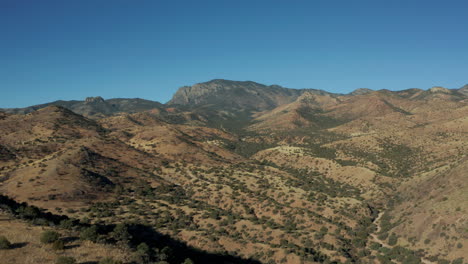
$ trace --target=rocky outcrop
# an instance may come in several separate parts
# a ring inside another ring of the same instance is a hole
[[[269,86],[250,81],[233,81],[216,79],[208,82],[196,84],[192,86],[184,86],[179,89],[168,103],[169,104],[189,105],[194,106],[203,104],[212,105],[245,110],[252,110],[261,111],[274,108],[282,104],[294,102],[306,89],[290,89],[275,85]]]
[[[96,97],[88,97],[85,99],[85,103],[104,103],[105,100],[102,97],[98,96]]]

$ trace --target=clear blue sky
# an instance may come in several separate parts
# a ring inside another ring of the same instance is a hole
[[[439,85],[454,89],[468,83],[468,1],[438,0],[314,0],[294,1],[192,0],[188,1],[168,0],[135,1],[127,0],[0,0],[0,107],[20,107],[62,99],[68,100],[100,95],[106,98],[137,97],[166,102],[179,87],[218,78],[237,80],[248,80],[294,88],[316,88],[336,92],[348,92],[357,88],[388,89],[396,90],[415,87],[426,88]]]

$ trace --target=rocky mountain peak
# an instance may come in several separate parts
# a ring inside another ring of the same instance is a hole
[[[235,81],[219,79],[215,79],[207,82],[196,84],[192,86],[185,86],[180,88],[175,94],[168,104],[176,104],[193,106],[203,104],[219,106],[241,110],[260,110],[271,109],[283,103],[288,103],[293,101],[304,91],[284,88],[278,85],[269,86],[250,81]]]
[[[87,97],[85,100],[86,103],[95,103],[104,102],[104,100],[101,96],[98,96],[94,97]]]

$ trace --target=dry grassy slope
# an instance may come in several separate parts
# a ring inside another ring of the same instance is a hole
[[[326,128],[336,126],[342,123],[362,119],[380,117],[393,114],[395,119],[399,119],[408,114],[407,110],[401,108],[405,103],[409,104],[409,100],[394,95],[377,91],[375,92],[352,96],[340,96],[320,95],[305,93],[294,102],[286,105],[282,105],[272,110],[259,113],[255,115],[254,123],[248,128],[253,131],[287,130],[300,127],[321,128]]]
[[[122,144],[110,144],[95,140],[77,142],[78,146],[52,154],[34,162],[18,165],[10,169],[4,170],[3,174],[7,176],[2,183],[0,189],[4,193],[20,201],[26,201],[31,204],[55,211],[55,208],[73,208],[80,207],[92,201],[104,201],[109,199],[113,188],[118,185],[130,185],[135,181],[153,176],[152,171],[158,166],[159,160],[139,152]],[[154,181],[165,182],[155,178]],[[116,153],[116,155],[109,155],[109,153]],[[108,156],[102,156],[99,152],[103,154]]]
[[[65,109],[57,107],[49,107],[23,116],[13,116],[1,121],[2,136],[0,141],[17,158],[0,163],[0,174],[2,181],[0,187],[3,193],[10,195],[21,201],[26,201],[32,204],[53,210],[57,207],[79,207],[90,201],[109,200],[109,193],[116,185],[129,184],[139,179],[152,176],[154,171],[162,164],[163,159],[138,150],[120,141],[109,136],[105,130],[96,123],[74,114]]]
[[[120,113],[131,113],[143,111],[156,108],[161,108],[162,104],[158,102],[136,98],[118,98],[105,100],[101,97],[97,96],[98,97],[89,97],[84,100],[86,101],[65,101],[61,100],[43,104],[22,108],[0,109],[6,112],[16,114],[25,114],[33,112],[37,110],[53,106],[57,106],[66,108],[74,112],[92,119],[98,119]]]
[[[103,129],[95,122],[74,113],[64,108],[51,106],[26,115],[11,115],[0,121],[0,131],[1,133],[0,144],[7,147],[21,159],[33,158],[40,158],[61,149],[70,141],[78,139],[97,137],[104,135]]]
[[[333,160],[317,157],[308,153],[307,148],[302,147],[280,146],[277,147],[261,151],[254,155],[252,158],[262,161],[266,160],[274,163],[282,167],[292,167],[298,169],[307,169],[312,172],[316,172],[321,175],[341,183],[346,183],[359,189],[363,197],[368,199],[375,198],[373,199],[381,198],[386,190],[382,187],[376,184],[379,182],[394,182],[395,180],[378,174],[366,167],[354,166],[343,166]]]
[[[292,103],[280,105],[272,110],[256,113],[254,116],[253,124],[249,126],[249,130],[254,131],[265,130],[292,129],[307,126],[321,127],[313,120],[303,115],[303,112],[327,109],[339,103],[339,99],[330,95],[321,95],[313,94],[309,92],[305,92]]]
[[[183,205],[173,200],[155,199],[147,201],[155,207],[157,215],[171,215],[176,222],[181,218],[181,214],[191,215],[196,226],[195,232],[185,226],[175,233],[170,226],[163,225],[162,231],[185,240],[194,245],[206,250],[232,251],[235,247],[240,249],[237,253],[249,257],[259,252],[273,252],[271,257],[257,256],[266,261],[273,259],[278,262],[284,258],[291,263],[298,262],[300,252],[286,253],[276,246],[287,241],[299,247],[304,247],[310,237],[326,227],[331,232],[339,232],[343,236],[349,238],[348,234],[337,225],[338,221],[350,228],[356,227],[359,218],[368,216],[367,208],[359,201],[345,197],[331,198],[326,201],[309,199],[309,191],[289,182],[296,177],[274,168],[259,168],[249,163],[236,167],[236,162],[245,160],[221,147],[219,139],[237,140],[232,135],[210,128],[173,125],[137,114],[121,120],[117,116],[101,122],[109,131],[97,132],[102,129],[94,122],[79,118],[77,123],[90,122],[95,125],[87,130],[79,126],[71,118],[65,127],[70,134],[75,129],[88,136],[77,136],[66,138],[66,144],[59,144],[48,153],[37,152],[39,159],[29,158],[32,162],[19,160],[17,165],[6,168],[2,173],[9,176],[3,183],[2,191],[21,201],[27,201],[55,212],[57,208],[86,208],[90,200],[104,202],[123,198],[136,199],[135,205],[118,207],[121,213],[107,220],[111,222],[135,219],[145,219],[150,222],[161,218],[147,218],[147,213],[153,209],[147,208],[146,199],[133,192],[119,196],[114,196],[111,188],[105,188],[115,184],[130,189],[135,188],[135,183],[142,180],[154,188],[171,183],[184,188],[189,195]],[[56,141],[54,135],[61,134],[62,127],[56,125],[58,119],[69,112],[59,108],[41,110],[30,119],[26,119],[34,133],[29,134],[35,138],[44,137],[41,127],[48,127],[47,140],[39,142],[45,146]],[[160,170],[164,157],[181,159],[189,164],[193,162],[206,165],[207,172],[200,173],[200,166],[180,164],[175,169],[170,165]],[[321,241],[336,248],[341,247],[336,234],[324,235],[315,242]],[[345,260],[334,250],[330,250],[317,243],[314,247],[334,259]],[[232,229],[221,224],[231,214],[239,216]],[[225,166],[234,163],[233,167],[219,169],[223,174],[209,171],[215,161]],[[211,210],[220,211],[224,216],[220,218],[206,219],[205,215],[210,214]],[[210,241],[209,231],[213,229],[219,230],[215,241]],[[144,215],[134,209],[136,205],[146,207]],[[90,171],[97,181],[90,181],[84,170]],[[79,211],[71,214],[79,219],[85,216]],[[24,122],[26,117],[15,116],[15,122]],[[189,207],[192,200],[205,206]],[[349,210],[355,210],[355,216],[343,214]],[[252,241],[249,247],[243,247],[246,240]],[[95,215],[89,214],[88,218],[98,220]],[[125,129],[127,133],[119,134],[120,129]],[[121,136],[119,141],[113,135]],[[18,155],[26,155],[18,150]],[[11,134],[7,139],[14,138]]]
[[[329,145],[340,150],[345,158],[347,153],[352,159],[352,150],[369,153],[377,153],[387,150],[381,147],[387,142],[407,146],[419,153],[417,157],[419,161],[411,166],[426,170],[429,170],[457,160],[459,156],[468,151],[468,142],[467,138],[468,128],[468,106],[466,102],[457,102],[436,100],[430,101],[428,105],[415,105],[410,111],[414,114],[410,115],[399,116],[392,114],[388,114],[381,117],[371,117],[361,118],[331,129],[329,131],[345,135],[352,136],[350,138],[334,142]]]
[[[376,117],[386,115],[386,114],[397,113],[401,115],[407,114],[405,109],[401,108],[403,98],[398,98],[392,94],[390,95],[379,91],[374,92],[362,95],[341,97],[342,103],[332,108],[328,109],[328,115],[343,118],[350,120],[367,117]]]
[[[340,96],[336,95],[319,95],[306,92],[295,101],[291,103],[281,105],[274,109],[254,114],[254,123],[248,128],[253,131],[286,130],[301,127],[321,128],[328,126],[336,126],[344,122],[352,122],[346,129],[354,127],[353,123],[362,123],[368,131],[374,119],[380,125],[384,125],[388,122],[388,128],[397,123],[395,127],[416,125],[438,116],[443,119],[448,117],[444,113],[451,110],[462,108],[467,105],[466,96],[447,90],[434,89],[427,91],[418,90],[412,91],[392,92],[384,90],[355,95]],[[303,115],[305,111],[310,113],[315,111],[315,115]]]
[[[237,140],[235,136],[217,129],[199,126],[177,125],[168,123],[159,119],[155,115],[148,113],[138,113],[130,115],[113,117],[101,120],[100,123],[106,128],[110,129],[113,135],[117,137],[124,142],[137,149],[148,153],[175,161],[195,162],[203,164],[207,163],[220,164],[226,162],[237,162],[243,159],[239,156],[228,151],[224,148],[221,140]]]
[[[463,257],[468,260],[468,186],[468,160],[465,156],[460,161],[448,166],[423,174],[404,184],[399,189],[399,199],[401,203],[388,212],[392,217],[392,222],[398,223],[391,231],[400,236],[399,243],[415,249],[424,249],[429,255],[451,260]]]
[[[47,264],[54,264],[59,256],[65,256],[74,257],[80,263],[94,263],[104,258],[111,258],[123,261],[128,261],[131,253],[111,245],[98,244],[88,241],[75,240],[66,244],[67,250],[53,250],[51,245],[45,245],[40,242],[40,236],[46,230],[54,230],[54,228],[41,227],[32,225],[20,220],[12,218],[8,215],[0,212],[0,234],[8,239],[13,245],[13,249],[0,250],[0,262],[7,264],[13,263],[30,264],[42,263]],[[60,232],[63,237],[70,237],[69,231],[59,230],[55,230]]]
[[[232,251],[245,257],[254,256],[265,262],[273,260],[278,263],[284,258],[288,259],[288,263],[298,263],[300,249],[306,246],[309,239],[313,241],[313,248],[325,252],[333,259],[345,260],[336,250],[327,250],[324,245],[318,245],[320,241],[339,249],[341,245],[336,237],[341,236],[349,238],[343,227],[354,228],[360,218],[368,215],[368,208],[361,202],[352,198],[341,197],[325,199],[309,199],[309,191],[300,185],[290,183],[297,177],[273,168],[252,166],[246,163],[241,166],[234,165],[229,167],[199,167],[191,165],[189,168],[179,164],[172,168],[165,168],[160,175],[164,179],[182,187],[188,197],[180,196],[181,201],[174,201],[157,198],[139,197],[135,203],[121,207],[122,211],[104,221],[124,221],[135,217],[143,219],[151,225],[161,225],[160,231],[174,236],[187,242],[191,245],[210,251]],[[183,221],[189,214],[192,218],[190,226],[186,225],[175,233],[170,224],[159,224],[170,216],[175,223]],[[325,226],[330,233],[321,238],[313,238]],[[274,255],[269,256],[257,255],[259,253],[265,254],[269,252]],[[292,253],[282,249],[291,247]],[[283,245],[286,240],[293,246]],[[342,227],[338,227],[338,222],[345,223]],[[195,225],[196,229],[191,229],[191,225]],[[309,260],[304,263],[315,263]],[[138,211],[145,212],[141,216]],[[216,216],[212,216],[214,211]]]
[[[399,172],[399,162],[410,166],[410,177],[456,161],[467,151],[467,107],[464,101],[449,101],[442,95],[410,100],[418,91],[405,96],[398,96],[384,91],[337,98],[326,95],[306,95],[298,101],[258,115],[261,126],[253,130],[287,128],[298,118],[303,118],[315,133],[304,130],[289,130],[285,133],[265,133],[243,138],[216,129],[200,126],[178,125],[168,122],[166,111],[155,111],[105,118],[96,123],[58,107],[47,108],[25,116],[3,116],[0,121],[0,145],[18,157],[0,163],[3,185],[0,190],[19,199],[54,211],[56,207],[85,209],[81,211],[67,213],[74,217],[106,222],[141,221],[156,227],[163,232],[204,250],[223,252],[259,259],[263,262],[298,263],[302,255],[308,256],[303,263],[320,262],[320,254],[325,255],[331,260],[342,262],[363,252],[355,245],[361,243],[356,234],[366,234],[361,229],[369,226],[370,212],[368,203],[377,201],[396,187],[409,181],[386,177],[388,172]],[[283,146],[261,151],[250,158],[242,157],[226,149],[224,145],[227,140],[236,143],[266,142]],[[336,137],[313,124],[317,117],[355,119],[330,131],[341,134]],[[334,150],[340,161],[316,151],[314,144]],[[305,104],[308,110],[318,107],[321,111],[310,116],[302,110]],[[270,166],[257,165],[264,160],[276,163]],[[122,187],[118,196],[113,185]],[[408,156],[399,156],[400,151],[409,152]],[[50,199],[49,194],[55,194],[55,199]],[[289,147],[284,144],[293,144],[297,147]],[[103,203],[88,203],[92,200]],[[442,248],[435,244],[435,250]],[[344,160],[348,165],[340,165]]]

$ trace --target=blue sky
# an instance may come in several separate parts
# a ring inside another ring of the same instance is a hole
[[[453,88],[458,88],[468,83],[468,1],[396,0],[331,0],[285,1],[201,0],[195,1],[161,0],[141,1],[119,0],[82,0],[76,1],[52,0],[0,0],[0,107],[21,107],[57,100],[81,100],[88,96],[143,98],[166,102],[179,87],[213,79],[249,80],[293,88],[314,88],[337,92],[349,92],[357,88],[386,89],[427,88],[437,85]]]

